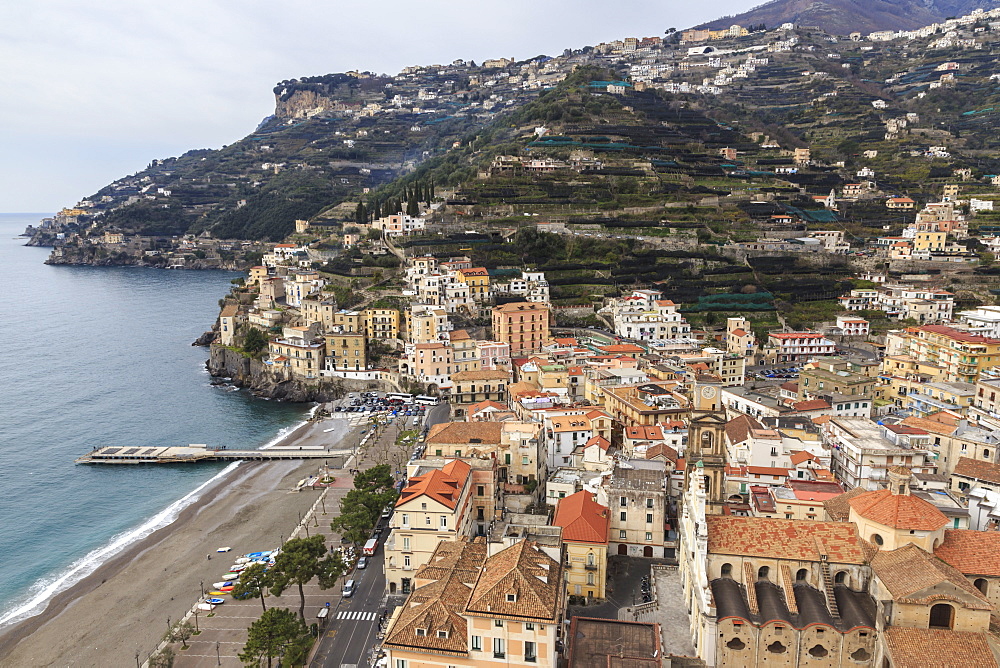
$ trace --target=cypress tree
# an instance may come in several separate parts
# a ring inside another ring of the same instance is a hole
[[[355,216],[355,220],[357,224],[362,225],[366,223],[368,215],[365,205],[362,201],[359,201],[356,209]]]

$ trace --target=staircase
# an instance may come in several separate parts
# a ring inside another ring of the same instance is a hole
[[[821,569],[828,607],[833,617],[838,618],[840,617],[838,605],[835,598],[833,578],[831,576],[830,570],[828,562],[824,560],[821,563]]]

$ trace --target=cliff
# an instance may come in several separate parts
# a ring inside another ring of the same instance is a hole
[[[206,363],[207,370],[214,378],[227,378],[235,386],[248,389],[257,397],[294,402],[324,402],[338,399],[353,391],[387,389],[376,381],[359,381],[347,379],[325,379],[315,382],[308,382],[287,377],[281,372],[276,372],[260,360],[247,357],[227,347],[213,343],[210,348],[210,358]]]

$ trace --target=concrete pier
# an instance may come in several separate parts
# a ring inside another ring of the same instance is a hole
[[[212,448],[206,445],[192,445],[185,446],[153,447],[149,446],[107,446],[98,448],[74,461],[79,464],[165,464],[210,461],[255,460],[262,461],[273,460],[322,459],[352,454],[352,449],[330,449],[304,446],[300,448],[278,447],[261,450],[239,450]]]

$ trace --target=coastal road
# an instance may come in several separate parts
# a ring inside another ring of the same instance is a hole
[[[356,592],[352,598],[341,598],[330,614],[330,619],[319,641],[319,647],[310,666],[314,668],[340,668],[344,665],[355,665],[359,668],[369,665],[370,651],[378,641],[377,636],[383,611],[390,610],[395,604],[387,601],[385,591],[384,559],[381,543],[376,554],[370,558],[369,566],[362,570],[355,570],[350,577],[356,581]]]

